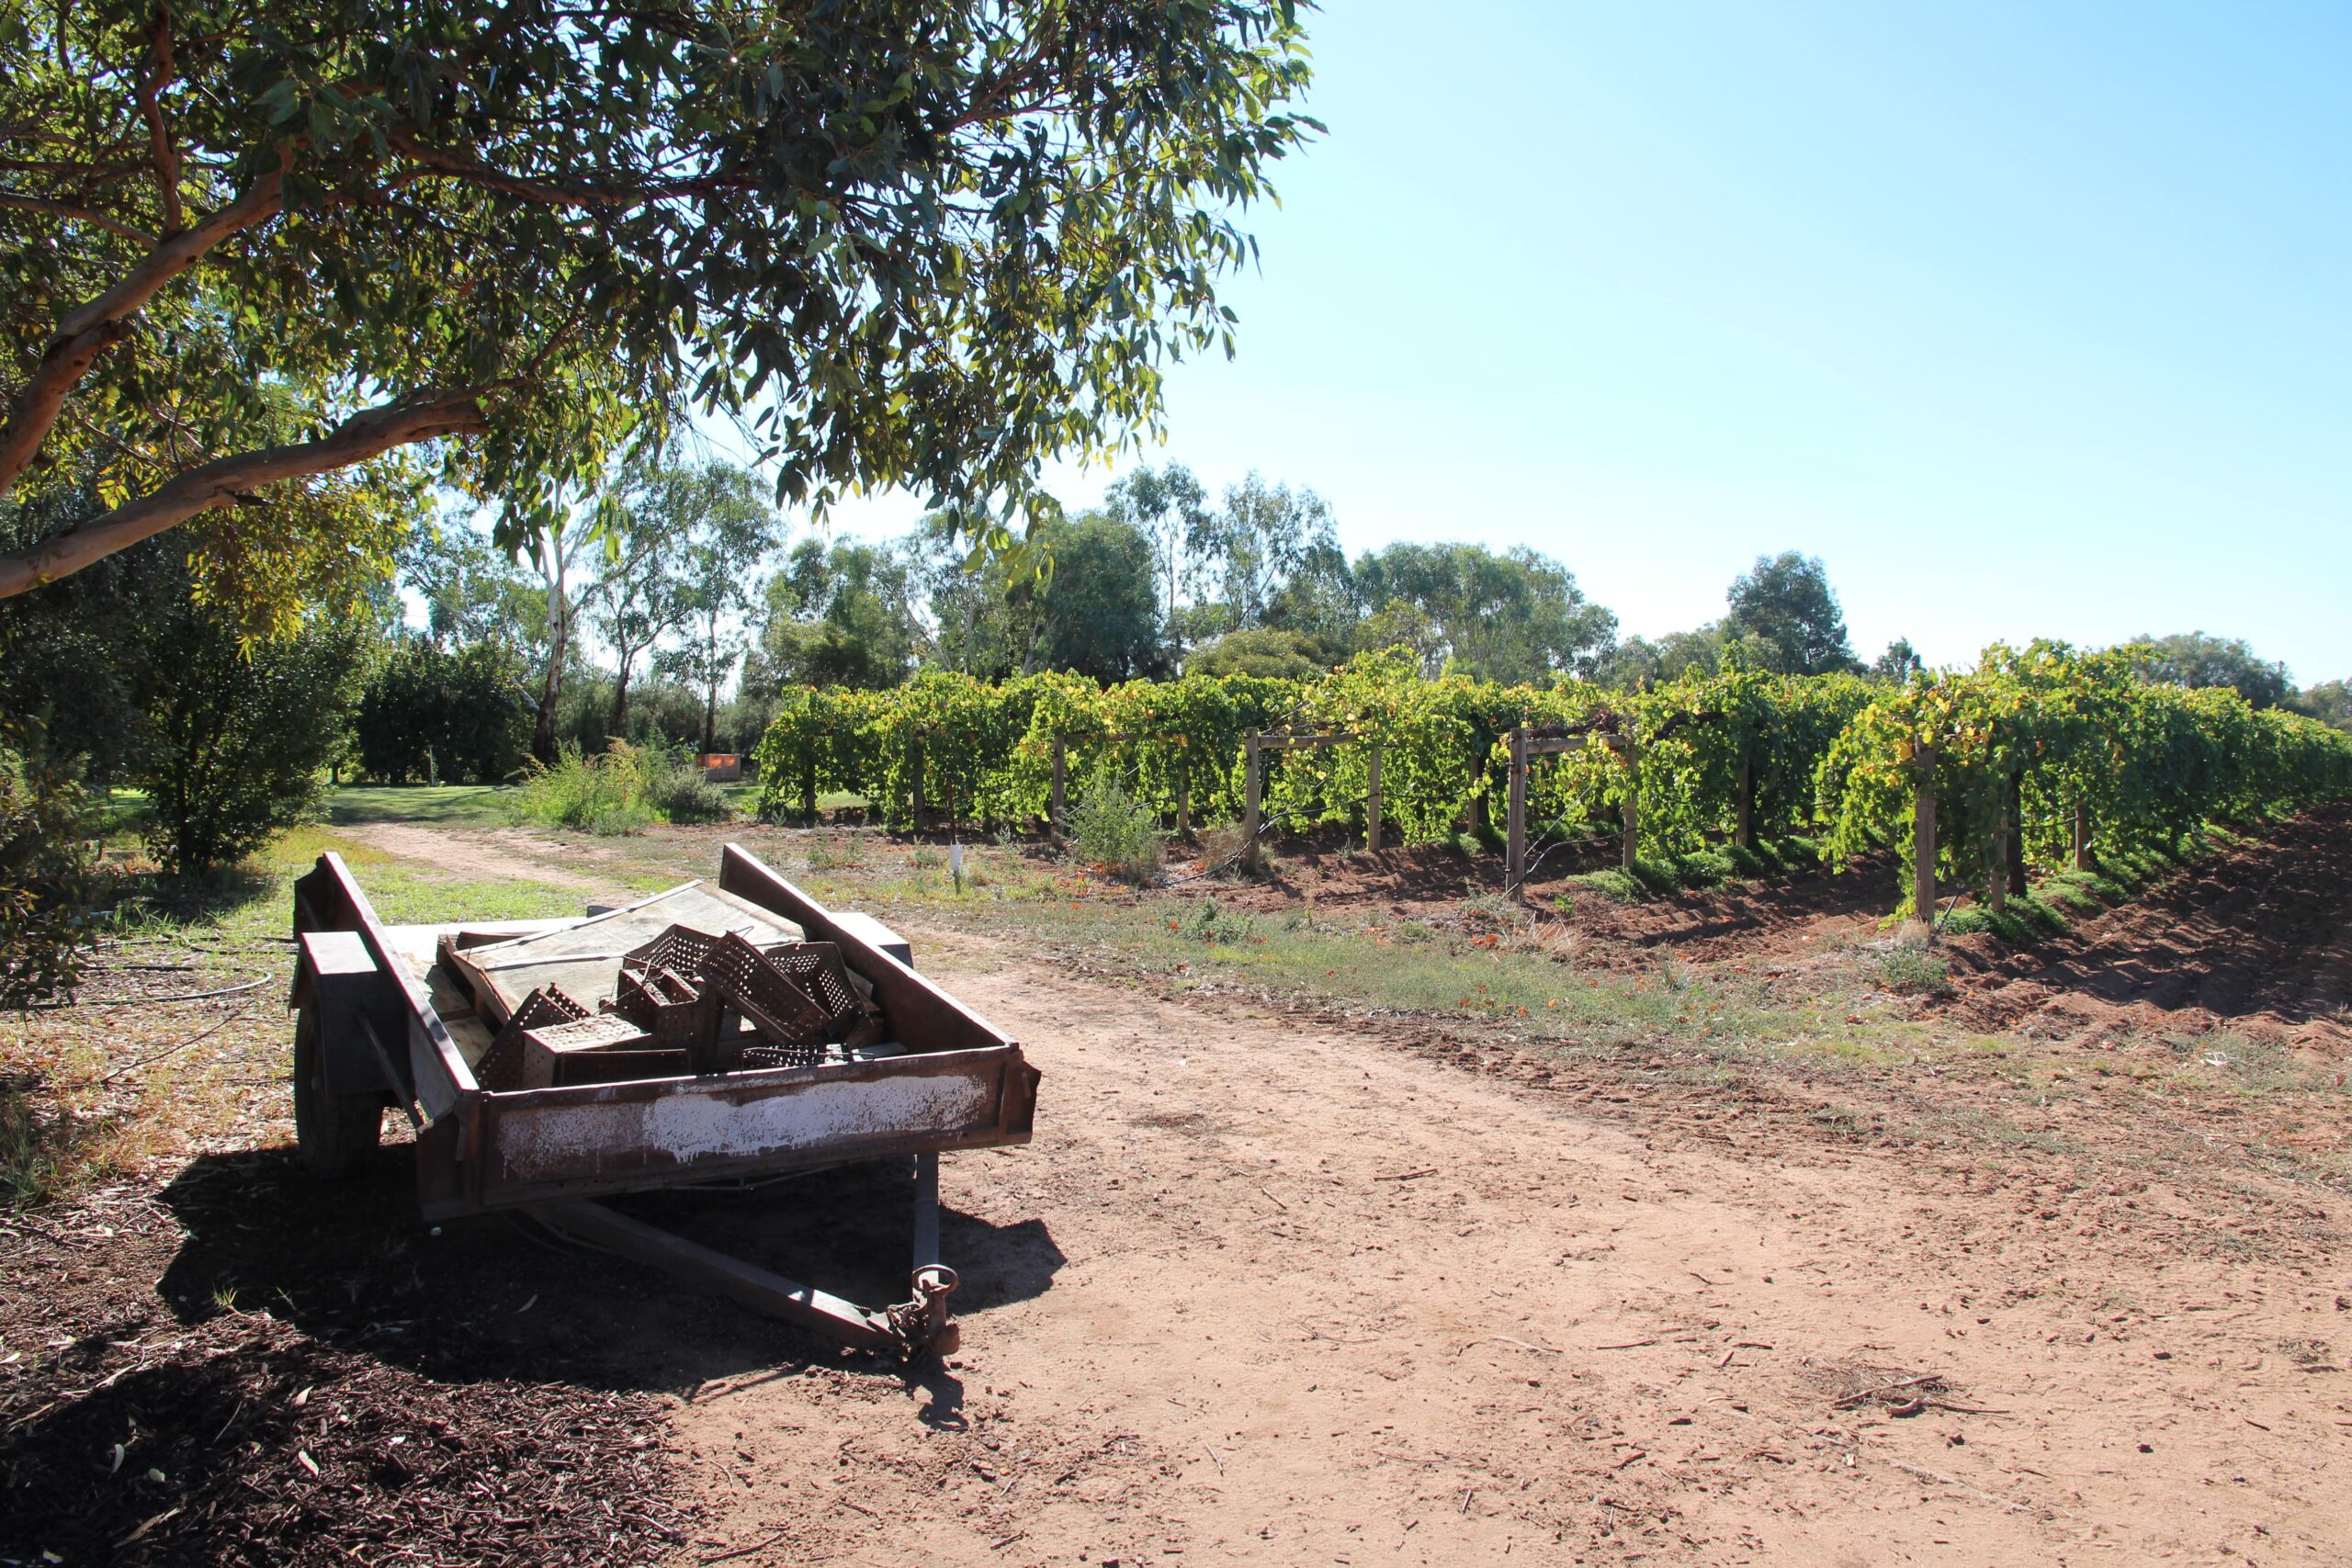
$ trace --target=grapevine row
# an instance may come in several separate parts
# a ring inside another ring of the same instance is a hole
[[[1628,790],[1635,791],[1643,852],[1682,855],[1732,837],[1820,833],[1824,852],[1838,862],[1874,845],[1907,846],[1920,784],[1930,784],[1939,803],[1938,869],[1962,881],[1993,874],[1992,855],[2051,864],[2070,852],[2078,814],[2102,846],[2131,848],[2179,840],[2210,819],[2239,819],[2352,794],[2352,738],[2283,710],[2255,710],[2228,688],[2188,690],[2143,682],[2126,655],[2039,642],[2022,650],[1996,645],[1970,672],[1927,671],[1900,685],[1842,675],[1792,677],[1737,666],[1631,694],[1568,682],[1546,688],[1421,676],[1406,649],[1364,655],[1313,682],[1195,675],[1102,688],[1073,674],[1040,674],[993,684],[934,671],[890,691],[803,689],[791,695],[757,750],[763,816],[791,817],[832,791],[863,795],[884,822],[906,827],[921,807],[974,824],[1027,824],[1046,817],[1057,741],[1073,797],[1112,780],[1172,821],[1180,790],[1196,824],[1241,815],[1245,735],[1268,729],[1346,731],[1355,742],[1267,755],[1264,812],[1287,823],[1363,825],[1371,744],[1380,745],[1384,821],[1409,844],[1486,826],[1505,788],[1510,732],[1600,729],[1633,739],[1634,770],[1611,748],[1586,747],[1531,771],[1528,819],[1558,835],[1614,827]]]

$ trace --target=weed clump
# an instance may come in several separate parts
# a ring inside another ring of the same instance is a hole
[[[734,812],[725,794],[710,782],[693,756],[680,750],[654,753],[648,773],[647,796],[656,814],[674,824],[707,824],[726,821]]]
[[[540,825],[611,835],[633,833],[656,822],[700,823],[725,820],[732,812],[723,794],[709,784],[685,753],[641,748],[616,739],[603,755],[586,756],[575,745],[564,744],[554,765],[530,764],[515,809],[519,818]]]
[[[1151,808],[1129,796],[1118,782],[1106,780],[1080,798],[1071,813],[1069,827],[1071,852],[1080,862],[1104,867],[1124,881],[1147,885],[1163,865],[1167,840]]]
[[[1238,822],[1227,820],[1206,824],[1196,829],[1200,864],[1204,874],[1230,870],[1238,864],[1246,847],[1246,838]]]
[[[1578,874],[1570,880],[1591,889],[1614,902],[1623,903],[1636,902],[1646,897],[1649,891],[1643,882],[1634,875],[1615,868]]]
[[[648,784],[643,752],[623,741],[616,741],[605,754],[587,757],[575,744],[563,744],[554,764],[534,762],[528,767],[515,810],[520,818],[543,826],[609,835],[634,833],[659,818],[646,793]]]
[[[1204,895],[1191,915],[1184,919],[1179,929],[1180,934],[1196,940],[1216,944],[1235,945],[1246,941],[1253,934],[1255,921],[1247,912],[1231,912],[1221,909],[1213,895]]]
[[[1951,971],[1948,960],[1920,946],[1904,944],[1891,947],[1878,958],[1878,977],[1881,987],[1898,995],[1934,995],[1951,989]]]

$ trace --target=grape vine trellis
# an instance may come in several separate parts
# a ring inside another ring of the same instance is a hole
[[[1684,855],[1715,845],[1814,833],[1833,862],[1888,844],[1910,859],[1922,782],[1933,786],[1937,871],[2000,897],[2030,863],[2052,865],[2076,852],[2078,834],[2113,851],[2177,842],[2208,820],[2245,818],[2352,794],[2352,739],[2296,714],[2252,708],[2227,688],[2192,691],[2142,682],[2125,655],[2042,643],[1988,649],[1973,672],[1928,671],[1899,686],[1845,675],[1792,677],[1736,666],[1629,695],[1570,682],[1546,688],[1421,676],[1405,649],[1366,654],[1313,682],[1196,675],[1102,688],[1072,674],[1041,674],[993,684],[934,671],[891,691],[797,690],[757,748],[763,816],[808,813],[825,792],[858,794],[880,820],[902,829],[952,798],[964,819],[986,825],[1034,825],[1047,816],[1057,738],[1074,797],[1112,781],[1172,821],[1180,795],[1194,825],[1242,815],[1245,739],[1252,731],[1346,731],[1355,743],[1266,754],[1262,807],[1269,820],[1362,828],[1371,755],[1379,752],[1384,820],[1408,844],[1486,828],[1507,786],[1511,732],[1559,735],[1601,728],[1631,744],[1587,747],[1529,774],[1525,818],[1572,837],[1615,826],[1633,798],[1643,855]]]

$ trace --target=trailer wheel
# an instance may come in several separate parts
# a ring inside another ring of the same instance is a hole
[[[386,1096],[377,1091],[357,1095],[333,1096],[327,1089],[322,1027],[316,999],[305,998],[299,1010],[296,1023],[294,1073],[298,1149],[314,1175],[332,1180],[348,1175],[364,1156],[379,1145]]]

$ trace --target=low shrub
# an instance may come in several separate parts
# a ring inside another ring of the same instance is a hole
[[[514,807],[519,818],[543,826],[576,829],[605,835],[633,833],[660,818],[649,797],[644,752],[621,741],[601,755],[586,756],[568,741],[561,746],[554,764],[531,763]]]
[[[74,773],[45,758],[37,739],[21,751],[0,745],[0,1006],[21,1006],[70,994],[78,980],[82,942],[98,896],[96,848],[99,829],[96,812]]]
[[[679,750],[651,753],[647,769],[647,795],[655,811],[667,821],[679,824],[707,824],[726,821],[735,814],[726,794],[709,782],[693,754]]]
[[[1069,815],[1070,852],[1083,863],[1104,867],[1122,879],[1139,884],[1149,882],[1164,862],[1166,840],[1150,807],[1131,798],[1116,781],[1105,781],[1080,799]]]

